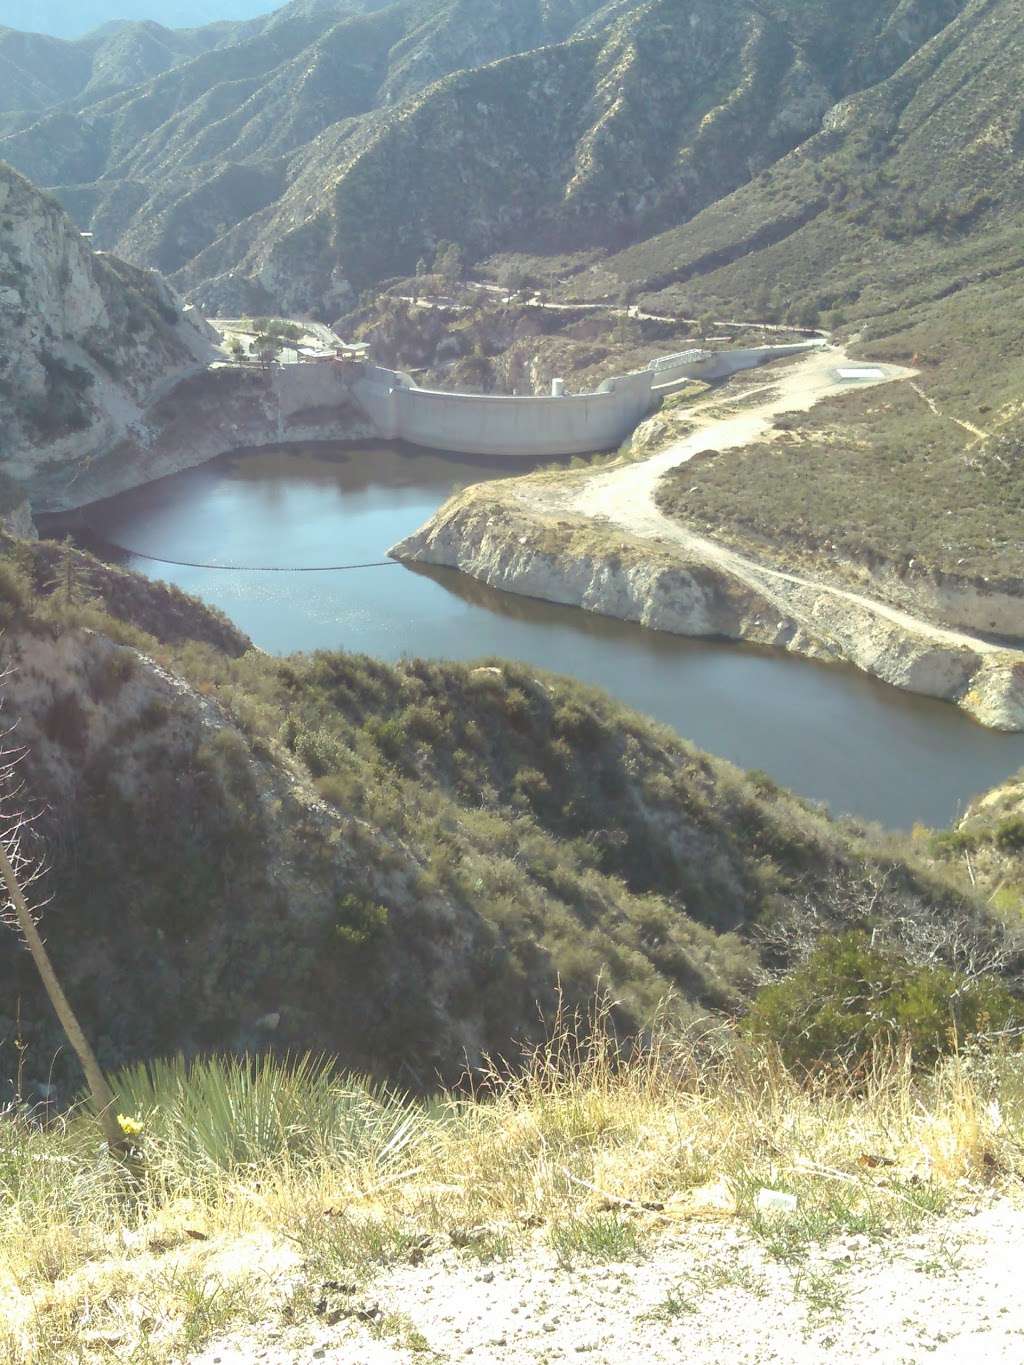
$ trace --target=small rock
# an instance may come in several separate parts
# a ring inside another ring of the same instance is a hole
[[[758,1191],[755,1201],[755,1208],[760,1213],[783,1214],[789,1214],[797,1211],[799,1204],[798,1198],[790,1193],[763,1188]]]

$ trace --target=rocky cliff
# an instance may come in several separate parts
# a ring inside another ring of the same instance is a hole
[[[126,440],[142,439],[147,411],[183,379],[204,370],[215,354],[212,329],[194,312],[186,310],[158,276],[93,250],[57,203],[10,169],[0,164],[0,459],[5,473],[33,491],[58,471],[72,479],[86,470],[90,462]]]

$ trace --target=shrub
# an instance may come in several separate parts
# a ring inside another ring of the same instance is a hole
[[[997,847],[1003,852],[1012,853],[1024,852],[1024,816],[1014,815],[1001,821],[995,830],[994,841]]]
[[[194,1179],[200,1171],[215,1180],[216,1173],[283,1161],[317,1167],[325,1160],[385,1168],[397,1159],[418,1130],[419,1111],[403,1099],[358,1081],[339,1077],[330,1058],[307,1055],[298,1058],[246,1057],[170,1058],[128,1068],[111,1079],[120,1110],[142,1121],[152,1165],[158,1161],[165,1172]]]
[[[344,746],[327,730],[323,728],[301,729],[294,737],[294,752],[306,765],[313,777],[321,777],[343,765],[346,754]]]
[[[78,697],[74,692],[63,692],[54,697],[44,716],[43,729],[47,737],[70,751],[82,752],[85,748],[88,729],[88,721]]]
[[[787,1064],[803,1071],[834,1062],[858,1063],[876,1048],[909,1045],[916,1063],[927,1066],[972,1036],[1011,1027],[1020,1016],[1019,1004],[995,978],[972,979],[943,967],[915,967],[893,953],[877,950],[866,933],[854,932],[822,943],[799,969],[785,979],[760,991],[746,1021],[747,1032],[758,1040],[777,1043]]]
[[[377,946],[386,935],[389,927],[390,913],[386,907],[349,892],[338,903],[339,918],[334,927],[334,938],[345,954],[358,953]]]
[[[971,831],[954,829],[933,835],[931,841],[931,851],[934,856],[941,858],[958,856],[962,854],[976,851],[979,843],[979,836]]]
[[[0,626],[9,624],[26,610],[32,600],[32,587],[29,577],[20,566],[10,560],[0,560]]]
[[[119,650],[100,659],[90,671],[88,681],[90,694],[94,702],[98,703],[111,701],[135,675],[138,668],[137,656],[127,651]]]
[[[391,717],[385,720],[374,718],[368,722],[365,728],[367,733],[384,756],[393,760],[399,760],[405,752],[408,744],[408,738],[402,717]]]

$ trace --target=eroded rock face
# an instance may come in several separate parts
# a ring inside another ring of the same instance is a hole
[[[212,330],[195,311],[184,313],[177,298],[158,276],[94,251],[56,202],[0,163],[0,455],[5,473],[31,488],[43,469],[65,466],[72,474],[143,426],[148,408],[182,379],[205,368],[215,353]]]
[[[501,490],[485,485],[469,489],[446,503],[428,524],[389,551],[398,559],[453,567],[496,588],[588,610],[680,635],[727,638],[772,646],[809,657],[849,663],[897,688],[958,703],[985,726],[1010,731],[1024,730],[1024,668],[1016,651],[962,647],[936,639],[926,626],[918,633],[851,600],[800,582],[785,583],[767,575],[761,584],[741,580],[716,561],[646,541],[627,541],[611,530],[605,540],[592,522],[534,518],[521,506],[510,507]]]
[[[8,534],[19,539],[35,540],[39,536],[33,519],[31,506],[27,498],[23,498],[16,505],[6,512],[0,514],[0,528]]]
[[[12,507],[8,530],[30,536],[32,522],[15,510],[21,488],[37,512],[64,510],[206,461],[228,450],[288,441],[354,439],[373,433],[371,424],[347,399],[345,384],[335,384],[324,398],[302,395],[316,378],[297,371],[246,372],[222,363],[218,334],[192,305],[184,305],[161,277],[94,250],[55,201],[0,163],[0,468],[14,486],[5,499]]]

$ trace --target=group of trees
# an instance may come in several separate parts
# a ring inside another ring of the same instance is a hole
[[[283,319],[260,317],[252,320],[252,327],[255,335],[248,352],[239,335],[233,338],[229,347],[231,354],[238,360],[249,354],[265,366],[271,365],[286,342],[296,343],[302,339],[304,332],[301,326]]]
[[[432,274],[439,276],[447,282],[456,283],[462,279],[466,272],[466,259],[462,249],[458,244],[443,240],[437,244],[432,263],[424,256],[417,263],[416,272],[417,278]]]

